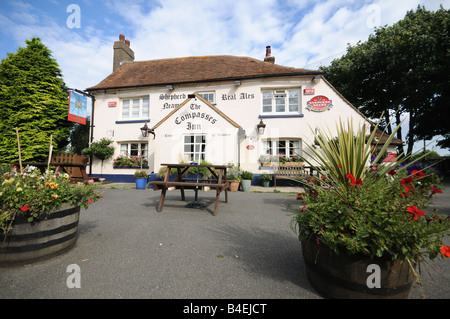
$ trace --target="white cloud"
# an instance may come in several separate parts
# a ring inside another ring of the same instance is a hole
[[[112,72],[113,43],[118,40],[118,33],[124,33],[130,41],[137,60],[216,54],[240,55],[263,59],[266,45],[271,45],[277,64],[299,67],[318,60],[344,53],[348,43],[354,45],[360,40],[365,41],[373,30],[372,21],[379,21],[382,25],[391,24],[403,18],[407,10],[414,9],[421,4],[432,10],[438,9],[440,1],[426,0],[395,1],[387,0],[362,1],[350,0],[327,0],[315,2],[300,0],[279,1],[275,0],[249,1],[203,0],[181,1],[175,0],[133,1],[105,0],[101,6],[103,10],[99,11],[89,20],[86,12],[94,11],[94,3],[83,0],[79,4],[84,14],[81,29],[70,29],[47,12],[40,10],[33,2],[11,1],[11,16],[0,15],[0,28],[7,28],[10,35],[22,46],[24,40],[38,35],[52,51],[63,72],[65,82],[70,86],[83,89],[96,84]],[[112,34],[111,30],[121,29],[125,30]],[[443,3],[448,7],[449,0]]]

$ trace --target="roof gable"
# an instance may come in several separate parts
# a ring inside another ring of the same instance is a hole
[[[235,122],[216,107],[197,93],[198,92],[194,92],[195,97],[190,97],[187,99],[177,107],[174,109],[154,126],[151,128],[154,130],[157,128],[179,111],[187,104],[193,99],[197,99],[201,101],[207,106],[215,112],[233,126],[237,128],[241,128],[241,126]],[[192,112],[191,114],[194,113],[198,113],[196,112]]]
[[[323,71],[302,69],[282,66],[275,64],[261,61],[253,58],[222,55],[216,56],[200,56],[141,61],[126,62],[119,67],[110,75],[98,84],[87,89],[88,91],[119,88],[125,88],[162,85],[204,82],[266,77],[321,74]]]

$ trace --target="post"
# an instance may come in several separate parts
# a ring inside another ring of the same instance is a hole
[[[50,139],[49,153],[47,167],[47,171],[49,171],[49,166],[51,161],[52,153],[52,147],[53,149],[52,140],[52,136],[51,134]]]
[[[16,127],[17,140],[18,144],[19,161],[20,171],[22,172],[23,169],[22,168],[21,151],[20,146],[20,141],[18,127]]]

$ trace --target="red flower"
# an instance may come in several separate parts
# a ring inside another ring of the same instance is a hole
[[[392,176],[396,175],[396,171],[393,169],[392,169],[387,173]]]
[[[371,171],[376,171],[378,169],[378,165],[374,166],[372,166],[371,169]]]
[[[92,203],[93,201],[94,200],[90,199],[89,198],[88,203]]]
[[[443,193],[442,190],[439,189],[435,187],[431,186],[431,187],[433,194],[438,193]]]
[[[361,178],[359,178],[357,179],[352,181],[350,185],[353,186],[361,185],[362,183],[362,182]]]
[[[337,165],[339,166],[337,167],[342,168],[342,165],[340,164]]]
[[[355,176],[354,178],[353,174],[349,173],[347,175],[346,173],[346,178],[348,178],[350,180],[354,181],[355,180]]]
[[[415,206],[410,206],[412,207],[407,207],[407,211],[413,215],[414,216],[414,220],[418,219],[417,218],[417,217],[421,218],[420,217],[425,215],[424,211],[420,210]]]
[[[414,176],[418,178],[421,178],[427,176],[421,171],[414,170],[410,173]]]
[[[412,177],[406,177],[408,178],[403,178],[400,183],[402,185],[406,185],[411,184],[414,180],[414,178]]]
[[[27,205],[25,205],[19,209],[21,209],[21,211],[25,212],[29,210],[29,206]]]
[[[296,199],[299,200],[303,199],[304,196],[306,196],[306,193],[298,193]]]
[[[440,251],[444,257],[448,257],[446,258],[450,257],[450,246],[442,246],[440,250]]]

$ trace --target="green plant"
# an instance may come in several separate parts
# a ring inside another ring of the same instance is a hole
[[[77,205],[87,209],[89,204],[103,197],[100,193],[96,192],[96,186],[93,180],[83,183],[71,184],[68,174],[55,174],[52,170],[43,174],[36,168],[31,166],[24,169],[23,172],[8,172],[2,175],[0,189],[0,229],[5,233],[9,232],[13,227],[15,217],[19,215],[23,215],[27,217],[29,222],[46,217],[50,211],[64,204]]]
[[[425,255],[433,259],[441,252],[443,256],[450,257],[449,247],[443,245],[442,238],[449,234],[450,222],[445,216],[440,216],[435,213],[427,215],[422,209],[429,203],[431,195],[440,191],[437,185],[431,186],[420,181],[427,179],[426,173],[420,170],[407,171],[415,162],[407,163],[407,157],[396,162],[388,163],[378,162],[382,155],[376,156],[371,163],[372,142],[377,126],[366,140],[367,130],[364,126],[356,131],[350,121],[346,127],[341,122],[337,129],[338,139],[320,132],[317,140],[321,150],[310,147],[308,163],[321,173],[320,178],[311,178],[306,182],[307,192],[298,194],[297,198],[303,202],[303,207],[299,207],[293,221],[298,227],[300,240],[310,237],[338,253],[344,251],[350,254],[362,254],[373,257],[380,256],[407,261],[411,264],[422,260]],[[379,154],[383,152],[396,131],[394,131]]]
[[[244,180],[252,180],[254,178],[254,174],[248,171],[242,171],[240,177]]]
[[[261,181],[268,181],[272,180],[272,175],[268,174],[267,174],[263,173],[265,174],[261,174],[258,176],[258,180]]]
[[[241,169],[237,166],[233,164],[229,164],[229,168],[227,170],[227,179],[232,181],[232,180],[236,181],[240,181],[241,179]]]
[[[91,145],[87,148],[83,149],[82,153],[89,156],[92,155],[103,161],[104,160],[110,158],[114,153],[114,147],[110,145],[113,141],[109,139],[103,137],[100,141],[91,143]]]
[[[145,171],[137,171],[134,173],[134,177],[137,178],[146,178],[148,177],[148,173]]]
[[[103,167],[103,161],[106,159],[111,158],[114,153],[114,147],[110,145],[113,141],[109,139],[103,137],[100,141],[91,143],[91,145],[87,148],[85,148],[82,152],[83,155],[92,156],[94,156],[101,160],[101,171]]]

